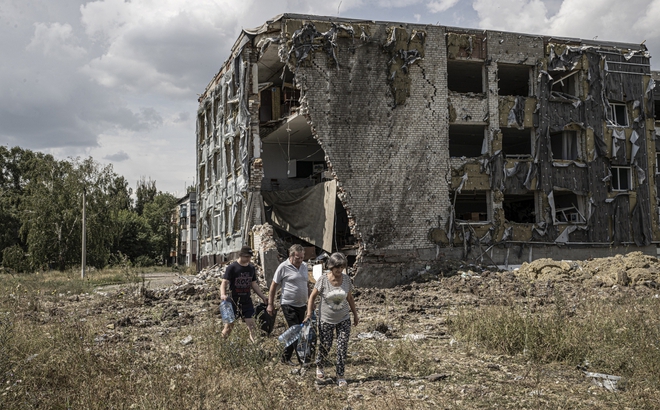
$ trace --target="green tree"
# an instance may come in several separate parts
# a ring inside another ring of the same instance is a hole
[[[175,248],[176,228],[175,223],[173,220],[173,213],[178,199],[171,194],[159,192],[154,198],[152,202],[145,204],[143,215],[147,221],[151,229],[152,234],[151,241],[152,250],[157,257],[161,259],[163,263],[169,263],[171,251]]]
[[[4,146],[0,146],[0,251],[9,247],[18,246],[25,250],[26,245],[19,235],[21,223],[20,218],[20,206],[24,193],[24,187],[27,182],[27,175],[29,172],[29,167],[34,163],[33,159],[35,155],[32,151],[26,150],[16,147],[9,149]],[[11,254],[16,254],[15,248]],[[2,252],[0,252],[0,258],[2,258]]]
[[[148,222],[144,217],[131,210],[121,209],[115,218],[113,225],[116,232],[114,239],[113,253],[120,252],[128,257],[131,261],[135,262],[138,257],[142,255],[153,257],[151,242],[152,232]]]
[[[83,190],[86,194],[86,216],[87,260],[88,264],[100,268],[108,264],[116,233],[114,222],[119,211],[127,207],[127,194],[125,181],[114,173],[111,165],[103,167],[91,158],[66,161],[59,161],[48,155],[34,158],[34,166],[30,171],[21,208],[21,232],[25,239],[30,260],[35,267],[54,266],[61,270],[81,263],[82,225],[82,204]],[[116,188],[124,186],[124,192]]]
[[[21,232],[26,239],[30,259],[33,265],[44,267],[48,265],[55,265],[62,271],[75,259],[80,260],[81,226],[81,203],[83,183],[72,163],[64,161],[57,161],[51,155],[47,155],[42,158],[36,159],[26,187],[24,200],[21,204]]]
[[[135,210],[139,215],[143,215],[144,208],[147,203],[153,202],[158,192],[156,188],[156,181],[149,178],[148,181],[144,176],[137,182],[136,191],[135,190],[136,195]]]

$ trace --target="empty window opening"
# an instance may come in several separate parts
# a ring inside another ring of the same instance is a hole
[[[551,83],[551,92],[556,93],[563,96],[572,97],[578,97],[578,88],[577,84],[578,74],[577,76],[578,71],[574,71],[569,73],[562,71],[554,71],[549,73],[552,78]]]
[[[482,153],[482,148],[484,143],[485,127],[477,125],[450,125],[449,130],[449,152],[451,157],[479,157]]]
[[[447,86],[450,91],[461,93],[483,93],[484,89],[483,84],[483,62],[467,61],[461,61],[451,60],[447,62]]]
[[[499,95],[516,96],[530,96],[530,67],[522,65],[512,65],[500,64],[498,67],[498,81]]]
[[[454,213],[457,220],[476,222],[488,221],[488,215],[487,194],[483,191],[474,191],[470,192],[462,191],[462,193],[456,195]]]
[[[507,158],[529,158],[532,154],[532,144],[531,131],[528,129],[521,130],[513,128],[501,128],[502,136],[502,150]]]
[[[212,164],[213,170],[212,181],[217,181],[220,177],[219,169],[218,167],[219,163],[219,159],[218,152],[215,152],[213,156],[213,160]]]
[[[612,184],[612,190],[617,191],[627,191],[631,190],[632,186],[632,181],[631,176],[630,167],[612,167],[611,171],[612,173],[611,186]]]
[[[515,195],[505,194],[502,204],[506,220],[517,223],[536,223],[535,200],[534,195],[532,194]]]
[[[582,224],[586,223],[586,218],[584,210],[585,200],[584,196],[575,194],[576,193],[565,191],[553,191],[555,210],[555,223],[574,224]]]
[[[275,100],[276,104],[279,100],[279,88],[275,87],[271,87],[265,89],[260,92],[260,105],[259,118],[261,123],[269,122],[270,121],[279,119],[279,112],[274,112],[274,107],[276,107]]]
[[[561,132],[550,133],[551,141],[551,146],[553,159],[558,160],[574,160],[578,159],[578,137],[576,131],[561,131]]]
[[[205,133],[206,129],[205,118],[206,117],[203,113],[198,116],[198,136],[199,144],[202,145],[205,141]]]
[[[656,122],[660,121],[660,99],[658,99],[654,101],[654,117]],[[656,93],[660,93],[660,89],[655,88],[657,89]]]
[[[660,152],[656,152],[655,172],[656,175],[660,174]]]
[[[203,192],[205,189],[206,178],[206,174],[205,165],[201,165],[199,169],[199,186],[200,192]]]
[[[609,103],[608,112],[608,119],[610,123],[616,126],[624,127],[628,127],[628,120],[627,109],[626,104],[622,103]]]

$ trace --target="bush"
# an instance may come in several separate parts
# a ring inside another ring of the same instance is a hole
[[[135,260],[135,266],[138,267],[150,267],[155,265],[155,263],[154,259],[146,255],[139,255]]]
[[[13,246],[3,249],[3,258],[2,262],[3,266],[14,271],[19,273],[26,272],[30,270],[30,264],[22,248],[18,245],[13,245]]]

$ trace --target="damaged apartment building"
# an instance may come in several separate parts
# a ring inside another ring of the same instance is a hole
[[[449,27],[285,14],[240,34],[227,60],[199,98],[197,137],[199,268],[233,257],[243,243],[253,243],[253,228],[270,223],[276,236],[326,252],[342,251],[351,256],[357,285],[387,287],[408,281],[423,272],[438,273],[448,258],[490,265],[513,265],[539,258],[582,259],[638,250],[655,255],[660,235],[658,204],[660,146],[655,133],[659,109],[656,72],[651,72],[650,57],[644,45]]]

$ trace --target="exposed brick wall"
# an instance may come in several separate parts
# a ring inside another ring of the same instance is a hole
[[[443,28],[437,27],[423,27],[427,31],[425,57],[409,67],[408,74],[411,78],[410,94],[403,105],[393,107],[393,97],[387,80],[389,54],[384,52],[382,46],[387,39],[386,26],[370,26],[371,38],[369,42],[340,38],[336,52],[339,68],[323,53],[315,53],[310,64],[304,64],[296,71],[296,79],[302,85],[308,115],[335,174],[350,216],[354,218],[356,232],[363,246],[361,269],[368,275],[405,273],[407,262],[420,258],[417,249],[434,249],[435,245],[428,238],[429,230],[445,222],[449,205],[448,186],[448,118],[446,80],[446,51]],[[396,260],[385,269],[376,263],[396,255]]]

